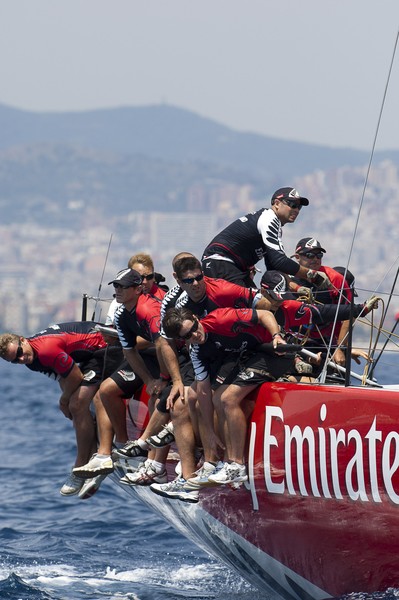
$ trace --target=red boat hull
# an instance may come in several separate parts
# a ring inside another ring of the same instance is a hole
[[[201,492],[198,505],[190,505],[156,496],[147,488],[128,488],[190,538],[240,572],[242,576],[261,589],[267,589],[286,598],[323,598],[353,592],[375,592],[399,585],[399,390],[390,389],[273,383],[261,386],[256,394],[256,403],[248,429],[248,457],[249,485],[235,490],[225,487],[209,488]]]

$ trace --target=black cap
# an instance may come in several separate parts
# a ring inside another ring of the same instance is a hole
[[[272,296],[275,299],[280,300],[293,299],[294,295],[287,289],[287,281],[285,277],[281,272],[274,270],[269,270],[264,273],[261,279],[260,285],[262,289],[266,290],[268,294]]]
[[[321,245],[319,241],[314,238],[308,237],[300,239],[296,245],[295,254],[301,254],[301,253],[314,251],[315,252],[321,252],[325,253],[326,251]]]
[[[275,200],[298,200],[301,205],[305,206],[309,205],[309,201],[306,197],[301,197],[296,189],[291,187],[284,187],[275,191],[272,197],[271,202],[272,206],[275,202]]]
[[[114,283],[118,283],[123,286],[126,287],[139,286],[142,282],[142,277],[137,271],[133,269],[128,268],[122,270],[118,272],[114,280],[110,281],[108,285],[110,285]]]

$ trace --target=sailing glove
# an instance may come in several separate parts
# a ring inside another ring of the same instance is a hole
[[[326,290],[333,288],[331,282],[325,273],[317,271],[312,270],[308,270],[306,277],[308,281],[314,285],[319,291]]]

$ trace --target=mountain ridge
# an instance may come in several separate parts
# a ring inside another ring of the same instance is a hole
[[[286,179],[306,174],[317,169],[325,170],[345,165],[359,166],[368,162],[369,154],[365,151],[348,148],[335,148],[295,141],[289,141],[250,132],[239,132],[188,110],[164,104],[138,107],[124,107],[60,113],[36,113],[0,104],[0,126],[2,133],[0,140],[0,151],[14,146],[43,143],[70,144],[97,150],[104,150],[127,155],[140,154],[151,158],[168,160],[174,162],[201,161],[223,165],[248,172],[249,176],[269,180],[275,177]],[[375,152],[376,160],[388,159],[399,161],[399,149]]]

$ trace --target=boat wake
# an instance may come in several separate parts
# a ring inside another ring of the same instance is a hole
[[[73,598],[92,600],[103,598],[137,600],[180,600],[184,598],[205,598],[217,600],[272,600],[270,597],[256,590],[238,576],[227,569],[217,562],[193,564],[183,562],[174,568],[170,568],[170,564],[164,564],[161,559],[157,565],[150,568],[142,566],[128,570],[120,570],[109,567],[102,573],[79,572],[75,567],[65,564],[50,565],[46,564],[20,565],[11,572],[0,566],[0,597],[5,600],[69,600]]]

